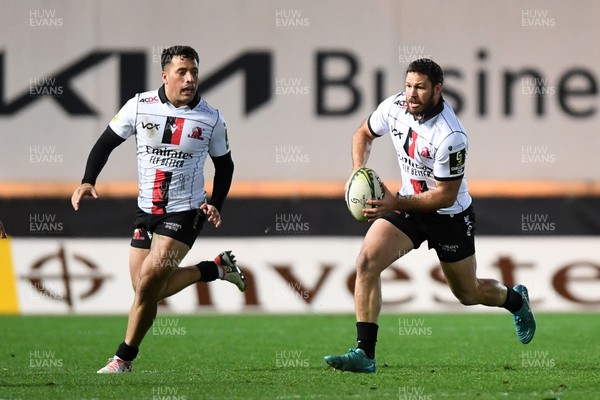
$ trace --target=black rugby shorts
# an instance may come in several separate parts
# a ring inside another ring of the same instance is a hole
[[[201,230],[206,219],[205,214],[199,209],[180,212],[174,212],[162,214],[149,214],[138,208],[135,216],[134,225],[134,229],[130,246],[143,249],[150,249],[151,239],[153,233],[167,236],[186,244],[191,248]]]
[[[440,261],[447,262],[455,262],[460,261],[474,254],[475,250],[474,242],[475,216],[472,205],[462,212],[457,214],[439,214],[435,212],[428,213],[396,211],[381,217],[390,222],[409,237],[413,243],[415,250],[426,240],[430,249],[434,248]]]

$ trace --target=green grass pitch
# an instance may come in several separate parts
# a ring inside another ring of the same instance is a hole
[[[600,399],[600,314],[538,314],[538,331],[532,343],[524,346],[517,341],[510,315],[497,313],[431,314],[385,315],[381,318],[376,374],[356,374],[331,370],[322,361],[323,355],[344,352],[354,344],[355,332],[353,315],[206,315],[184,316],[160,314],[146,337],[131,374],[99,375],[95,373],[113,353],[122,338],[126,322],[123,316],[0,317],[0,399],[134,399],[165,400],[221,399],[592,399]]]

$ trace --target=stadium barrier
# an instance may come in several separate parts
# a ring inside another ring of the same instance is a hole
[[[218,229],[208,226],[201,233],[200,237],[257,237],[264,238],[301,235],[308,236],[363,236],[369,226],[354,220],[347,209],[342,195],[330,198],[312,198],[292,196],[281,198],[228,198],[222,211],[223,225]],[[116,198],[105,196],[102,191],[98,200],[84,200],[79,211],[74,211],[68,198],[0,198],[0,218],[11,236],[26,238],[114,238],[131,236],[133,217],[137,207],[136,198]],[[506,236],[527,237],[532,235],[569,236],[596,236],[600,231],[600,197],[576,197],[567,196],[538,198],[482,197],[473,199],[477,223],[476,230],[478,236]]]
[[[223,250],[232,249],[237,256],[241,267],[247,272],[249,286],[245,293],[241,293],[231,284],[220,281],[192,286],[169,298],[161,306],[161,312],[186,313],[210,312],[303,313],[353,313],[354,260],[361,244],[361,238],[297,236],[276,238],[206,238],[199,240],[181,265],[189,265],[211,258]],[[127,264],[129,247],[127,238],[116,239],[11,238],[0,242],[0,312],[27,314],[127,314],[133,297]],[[477,240],[479,276],[496,278],[509,284],[524,283],[529,287],[534,309],[538,311],[577,311],[596,310],[600,304],[600,257],[597,252],[600,242],[598,237],[561,237],[541,236],[524,238],[504,237],[484,237]],[[382,276],[384,312],[461,312],[490,310],[481,306],[465,307],[459,304],[446,285],[434,252],[424,246],[394,263]]]

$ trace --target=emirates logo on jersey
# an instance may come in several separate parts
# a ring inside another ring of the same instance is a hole
[[[202,128],[198,127],[194,127],[191,134],[186,135],[191,138],[200,140],[204,140],[204,138],[202,136]]]

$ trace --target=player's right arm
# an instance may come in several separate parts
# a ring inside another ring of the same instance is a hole
[[[369,157],[372,145],[374,139],[386,134],[389,130],[388,120],[390,107],[397,96],[394,95],[381,102],[377,108],[360,126],[354,133],[352,141],[352,153],[353,173],[360,168],[365,167]]]
[[[83,179],[81,184],[74,192],[71,200],[73,208],[77,211],[82,198],[90,196],[97,199],[98,197],[95,187],[96,180],[107,161],[112,151],[125,140],[116,134],[109,126],[100,137],[89,154]]]
[[[112,151],[129,137],[135,131],[135,118],[137,106],[137,95],[126,103],[112,120],[91,150],[86,165],[85,173],[80,186],[76,188],[72,196],[71,201],[73,208],[78,211],[81,200],[85,197],[99,198],[95,187],[96,181],[99,175],[106,163]]]
[[[352,153],[353,173],[360,168],[365,167],[369,157],[373,141],[375,137],[370,131],[368,127],[368,120],[365,120],[355,132],[352,139]]]

